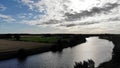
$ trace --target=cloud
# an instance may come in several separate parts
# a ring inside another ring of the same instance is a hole
[[[21,20],[26,20],[27,19],[28,20],[35,19],[36,16],[34,15],[33,17],[33,13],[20,13],[22,14],[18,14],[17,17]]]
[[[0,14],[0,20],[8,22],[13,21],[15,21],[15,19],[8,15],[6,15]]]
[[[30,0],[21,0],[23,3],[29,7],[29,9],[33,10],[34,6],[33,7],[34,1]]]
[[[47,25],[53,24],[57,24],[61,26],[68,27],[78,26],[89,25],[96,24],[102,22],[113,21],[114,20],[115,21],[119,19],[113,19],[113,17],[109,19],[110,15],[107,19],[107,16],[106,18],[102,17],[102,19],[98,20],[100,18],[96,17],[95,16],[95,15],[100,14],[104,16],[108,14],[108,16],[110,12],[111,14],[111,10],[119,6],[120,5],[116,3],[110,4],[112,3],[108,3],[106,4],[102,7],[101,8],[99,7],[93,7],[90,11],[86,10],[87,11],[83,11],[80,13],[76,13],[72,14],[68,13],[69,14],[64,13],[66,14],[64,15],[68,17],[66,18],[65,19],[61,21],[62,20],[48,20],[47,22],[43,22],[43,24],[49,24]],[[93,18],[98,18],[97,21],[93,19],[88,19],[90,20],[88,21],[87,20],[85,21],[80,20],[83,18],[83,19],[87,19],[84,17],[88,17],[86,18],[91,17],[93,16]],[[90,21],[91,20],[92,20],[94,21]],[[66,23],[67,21],[67,25]],[[38,25],[40,25],[39,23]]]
[[[67,27],[71,27],[80,26],[93,25],[98,24],[102,22],[115,22],[120,21],[120,17],[116,17],[114,18],[110,18],[101,20],[95,21],[89,21],[79,22],[77,23],[78,22],[74,23],[62,24],[64,23],[59,24],[59,26]]]
[[[60,24],[59,26],[69,27],[80,26],[89,25],[101,23],[98,21],[87,21],[85,22],[79,22],[78,24],[74,23],[76,24],[73,23],[69,24]]]
[[[97,31],[104,32],[109,32],[115,30],[119,32],[117,33],[120,33],[119,29],[115,27],[111,26],[112,25],[109,23],[113,22],[112,24],[115,24],[117,27],[119,24],[120,18],[119,20],[120,14],[119,8],[120,10],[120,4],[119,0],[39,0],[36,2],[33,0],[22,0],[23,3],[27,5],[28,5],[29,9],[33,10],[31,11],[44,12],[44,15],[38,14],[38,18],[34,20],[24,20],[24,24],[25,23],[32,25],[44,26],[48,26],[56,28],[64,29],[68,29],[68,33],[70,31],[80,31],[84,33],[86,33],[80,29],[86,30],[86,32],[93,32],[99,30]],[[113,28],[113,30],[110,29]],[[103,30],[104,29],[106,30]],[[91,30],[93,31],[90,31]]]
[[[5,5],[0,4],[0,11],[2,11],[6,10],[7,7],[3,6]]]
[[[72,21],[81,20],[83,18],[96,15],[97,14],[101,13],[108,14],[110,11],[111,10],[119,6],[120,5],[116,3],[112,4],[108,3],[106,4],[104,5],[106,6],[100,7],[93,7],[90,11],[86,10],[81,12],[82,13],[73,13],[75,14],[65,13],[65,14],[66,19],[64,19],[68,21]]]
[[[108,21],[120,21],[120,17],[116,17],[114,18],[109,18]]]

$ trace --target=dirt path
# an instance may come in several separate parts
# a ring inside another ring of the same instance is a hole
[[[49,47],[53,45],[48,43],[43,43],[31,42],[17,41],[13,41],[0,39],[0,52],[7,52],[12,51],[16,51],[22,48],[27,49],[33,49],[38,48]]]

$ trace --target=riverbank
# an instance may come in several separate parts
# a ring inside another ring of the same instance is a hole
[[[24,49],[27,55],[29,55],[39,53],[45,52],[50,50],[50,48],[54,45],[51,43],[45,43],[31,42],[17,41],[13,41],[0,39],[0,60],[2,60],[16,57],[18,56],[18,52],[20,49]]]
[[[14,57],[22,57],[34,54],[39,53],[50,51],[55,52],[62,52],[63,49],[68,47],[72,47],[78,44],[86,42],[86,41],[85,37],[80,35],[81,36],[77,35],[73,36],[71,35],[63,36],[65,35],[61,36],[23,36],[22,34],[21,39],[19,36],[19,39],[16,39],[16,38],[12,36],[4,39],[5,38],[1,39],[0,40],[0,60],[1,60]],[[14,35],[17,36],[19,35]]]

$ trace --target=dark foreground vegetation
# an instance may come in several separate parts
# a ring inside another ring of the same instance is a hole
[[[93,60],[89,60],[87,61],[79,62],[75,62],[74,68],[95,68],[95,62]]]

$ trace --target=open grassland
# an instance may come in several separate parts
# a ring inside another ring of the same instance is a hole
[[[25,50],[31,49],[40,48],[41,49],[45,47],[49,47],[53,44],[48,43],[50,44],[46,43],[43,43],[31,42],[17,41],[13,41],[0,39],[0,52],[7,52],[12,51],[16,51],[20,49],[27,49]]]
[[[53,36],[49,37],[46,37],[38,36],[23,36],[19,39],[22,41],[25,41],[36,42],[49,43],[53,43],[57,42],[58,38],[59,39],[61,38],[56,36],[51,37]]]

